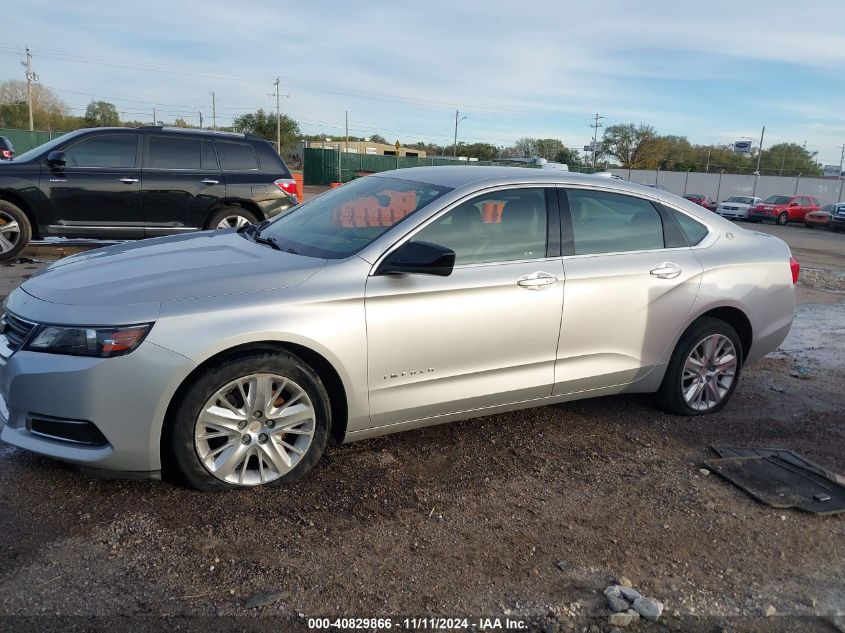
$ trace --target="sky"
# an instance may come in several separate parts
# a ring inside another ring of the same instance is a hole
[[[390,141],[452,143],[456,110],[460,110],[459,140],[507,146],[522,137],[559,137],[568,147],[581,148],[591,140],[594,114],[602,115],[601,124],[648,123],[660,133],[687,136],[692,143],[723,144],[746,138],[758,139],[765,124],[764,147],[784,140],[804,144],[825,164],[838,164],[845,133],[845,1],[713,0],[702,2],[605,0],[601,2],[468,0],[323,2],[182,0],[133,2],[3,0],[1,5],[0,80],[23,79],[23,50],[29,45],[40,82],[53,89],[79,115],[93,98],[114,102],[125,119],[151,120],[153,106],[160,120],[212,121],[212,91],[216,99],[218,124],[225,125],[242,112],[275,108],[273,81],[280,77],[283,111],[298,121],[303,132],[342,138],[347,110],[350,135],[382,134]]]

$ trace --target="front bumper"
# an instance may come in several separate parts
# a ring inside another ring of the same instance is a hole
[[[716,213],[721,216],[730,219],[748,219],[748,211],[739,209],[737,210],[733,210],[717,208]]]
[[[845,228],[845,216],[831,215],[829,222],[829,226],[837,228]]]
[[[773,212],[763,211],[754,211],[752,210],[748,212],[747,217],[750,220],[766,220],[775,221],[776,216]]]
[[[105,359],[19,351],[6,358],[0,357],[0,421],[3,425],[0,439],[15,446],[50,457],[93,468],[136,473],[150,473],[161,469],[159,441],[163,417],[178,378],[187,374],[193,365],[189,359],[147,341],[131,353],[120,357]],[[107,442],[96,447],[44,436],[32,430],[32,419],[38,416],[91,422],[102,434]]]

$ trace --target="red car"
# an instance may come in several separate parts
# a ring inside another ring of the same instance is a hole
[[[716,203],[710,198],[706,195],[694,194],[687,194],[683,196],[684,198],[702,206],[708,209],[708,210],[715,211],[717,207]]]
[[[785,225],[789,222],[803,221],[807,214],[819,210],[820,206],[816,198],[809,196],[773,195],[749,210],[748,219],[753,222],[764,220],[773,221],[780,225]]]

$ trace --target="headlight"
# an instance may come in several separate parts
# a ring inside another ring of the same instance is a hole
[[[139,346],[151,329],[152,323],[127,326],[96,328],[87,328],[47,325],[38,325],[24,349],[31,351],[79,356],[112,357],[128,354]]]

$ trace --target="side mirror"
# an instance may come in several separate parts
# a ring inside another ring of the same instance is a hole
[[[455,252],[445,247],[428,242],[421,241],[417,242],[412,241],[404,244],[388,256],[381,264],[375,274],[380,275],[385,275],[406,273],[413,274],[425,274],[441,276],[448,276],[452,273],[455,261]]]
[[[59,167],[64,167],[66,163],[65,155],[63,151],[58,151],[54,150],[49,153],[47,157],[47,161],[50,166]]]
[[[791,202],[789,206],[792,207],[796,207],[800,205],[796,202]]]

